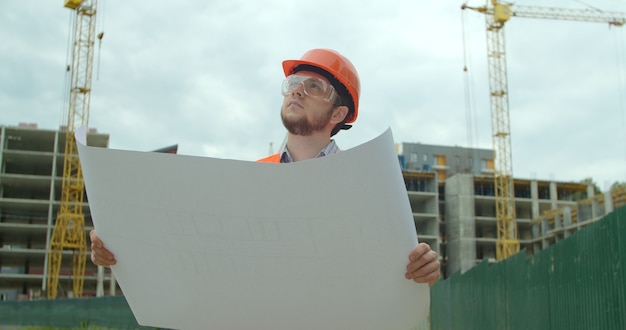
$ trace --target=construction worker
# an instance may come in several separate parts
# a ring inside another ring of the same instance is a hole
[[[286,79],[282,84],[283,103],[281,109],[281,118],[288,132],[286,145],[282,151],[258,161],[262,162],[289,163],[331,155],[340,151],[332,137],[342,129],[349,129],[358,116],[360,85],[358,73],[352,64],[347,58],[335,51],[327,49],[314,49],[307,52],[298,60],[287,60],[282,63]],[[420,243],[409,254],[405,277],[418,283],[428,283],[432,286],[440,277],[440,266],[437,253],[425,243]],[[91,259],[96,265],[109,266],[116,264],[113,254],[105,248],[103,243],[93,230],[90,234],[91,242]]]

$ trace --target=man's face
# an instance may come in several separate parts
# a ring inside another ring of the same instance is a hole
[[[329,125],[335,106],[331,101],[327,101],[323,99],[311,97],[305,92],[303,83],[299,83],[293,87],[290,91],[285,94],[281,110],[281,118],[286,129],[292,134],[304,136],[309,136],[314,133],[322,131]],[[310,77],[321,80],[330,86],[330,83],[322,76],[313,72],[301,71],[295,74],[299,78]]]

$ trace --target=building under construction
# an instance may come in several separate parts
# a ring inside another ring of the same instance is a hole
[[[397,148],[418,234],[418,239],[431,245],[441,256],[442,274],[446,277],[456,272],[464,272],[485,260],[491,263],[496,262],[497,225],[494,184],[494,159],[492,150],[407,143],[401,143]],[[586,225],[598,220],[618,207],[626,205],[626,187],[622,187],[605,194],[596,194],[592,183],[567,182],[533,179],[514,179],[513,193],[515,197],[515,207],[520,244],[527,254],[536,253],[565,238]]]
[[[46,289],[46,276],[49,265],[49,249],[51,236],[60,205],[64,158],[64,151],[66,134],[64,128],[58,131],[38,129],[36,124],[21,124],[17,127],[0,126],[0,295],[4,300],[40,298]],[[61,296],[72,297],[72,251],[64,251],[63,261],[59,278],[59,292]],[[84,295],[96,295],[97,267],[89,262],[86,266],[84,282]],[[109,135],[97,133],[93,128],[88,134],[88,144],[97,147],[108,147]],[[88,204],[84,202],[85,226],[86,231],[93,229]]]
[[[493,181],[493,150],[404,143],[398,145],[398,156],[402,169],[417,231],[419,241],[428,243],[441,257],[443,275],[447,276],[458,271],[465,271],[484,260],[495,262],[495,249],[497,238]],[[45,297],[50,240],[60,203],[65,137],[65,131],[39,129],[33,124],[22,124],[16,127],[0,126],[0,295],[3,300],[36,299]],[[596,195],[591,184],[581,183],[515,179],[514,189],[517,221],[521,246],[528,253],[536,252],[557,242],[585,225],[597,220],[617,207],[625,204],[626,194],[620,189],[604,195]],[[103,295],[106,287],[107,294],[120,294],[119,289],[109,271],[98,273],[97,267],[87,261],[85,273],[83,296]],[[60,296],[72,297],[72,258],[68,255],[62,264],[58,290]],[[89,145],[108,148],[109,135],[90,130],[87,140]],[[84,202],[86,236],[93,227],[88,205]]]

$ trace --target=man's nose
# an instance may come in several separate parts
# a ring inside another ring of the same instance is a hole
[[[291,92],[293,96],[294,95],[297,94],[298,96],[303,97],[304,97],[305,94],[304,89],[304,85],[301,83],[299,83],[293,88]]]

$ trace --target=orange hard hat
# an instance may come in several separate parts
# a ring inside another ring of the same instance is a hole
[[[315,67],[327,72],[343,86],[352,98],[353,109],[350,109],[349,116],[345,123],[351,123],[356,120],[358,113],[358,108],[360,89],[360,82],[358,74],[352,63],[345,57],[336,51],[328,49],[315,49],[307,51],[299,60],[286,60],[282,63],[285,75],[288,76],[299,71],[298,66],[302,65]]]

